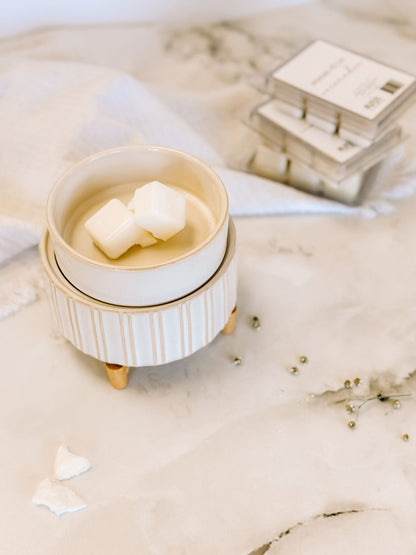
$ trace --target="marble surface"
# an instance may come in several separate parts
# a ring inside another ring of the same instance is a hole
[[[268,555],[389,554],[413,555],[416,551],[416,311],[415,198],[397,201],[395,212],[369,220],[356,216],[292,216],[237,219],[239,275],[239,310],[235,334],[217,337],[207,348],[182,361],[159,367],[132,369],[128,388],[117,392],[109,386],[102,363],[83,355],[55,333],[45,295],[40,289],[38,300],[0,324],[3,377],[1,392],[1,488],[0,551],[9,554],[117,554]],[[205,64],[213,104],[227,87],[243,87],[247,79],[313,38],[324,38],[349,46],[353,35],[355,49],[416,72],[415,41],[407,26],[378,17],[362,19],[325,2],[284,9],[265,15],[199,29],[148,29],[149,35],[164,33],[170,71],[162,77],[174,87],[189,86],[194,120],[198,121],[198,90],[209,85],[191,79],[196,66]],[[62,443],[91,460],[92,470],[68,483],[89,505],[85,510],[59,518],[30,502],[38,481],[51,475],[56,448]],[[213,141],[220,140],[230,165],[237,159],[238,130],[232,106],[206,129]],[[372,397],[357,413],[347,413],[345,403],[358,404]],[[142,74],[154,80],[158,68],[149,62]],[[259,331],[249,325],[253,314],[262,320]],[[416,137],[416,117],[410,113],[407,120]],[[360,385],[346,389],[343,382],[360,378]],[[87,36],[76,29],[74,36],[87,42]],[[240,367],[231,363],[236,355],[243,359]],[[415,153],[414,143],[409,141],[409,156]],[[401,408],[393,408],[393,399],[400,399]],[[298,361],[303,354],[309,359],[304,365]],[[356,421],[355,430],[347,427],[350,420]],[[299,368],[297,376],[290,371],[293,365]],[[241,101],[251,96],[242,92]]]

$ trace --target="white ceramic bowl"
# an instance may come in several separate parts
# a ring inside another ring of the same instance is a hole
[[[225,253],[228,228],[228,197],[223,183],[211,168],[193,156],[171,148],[145,145],[121,147],[98,153],[83,160],[68,170],[57,182],[50,193],[47,205],[47,222],[59,267],[67,279],[77,288],[91,297],[107,303],[123,306],[152,306],[178,299],[197,289],[211,277],[219,266]],[[167,241],[143,249],[138,246],[132,248],[116,260],[109,259],[92,241],[84,227],[86,219],[112,198],[119,198],[127,204],[137,187],[154,179],[179,189],[187,198],[186,226],[182,231]]]
[[[108,304],[92,299],[73,287],[60,272],[49,233],[45,232],[40,242],[40,253],[45,279],[45,287],[53,314],[60,333],[82,352],[104,362],[129,366],[146,366],[163,364],[186,357],[208,344],[225,326],[236,304],[237,286],[237,276],[235,254],[236,241],[234,225],[230,218],[226,253],[217,271],[201,288],[181,299],[154,307],[121,307]]]

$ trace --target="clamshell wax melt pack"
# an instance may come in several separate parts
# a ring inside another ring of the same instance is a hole
[[[263,144],[259,145],[249,164],[249,169],[255,173],[279,181],[284,182],[309,192],[320,194],[347,203],[357,203],[370,174],[368,170],[375,167],[402,139],[402,129],[397,125],[388,128],[385,133],[367,147],[363,147],[352,143],[335,134],[331,135],[311,124],[305,118],[299,119],[282,112],[279,104],[273,99],[258,105],[251,111],[248,124],[263,138]]]
[[[401,130],[398,125],[388,128],[385,133],[367,147],[357,145],[336,135],[330,135],[310,123],[305,119],[299,119],[292,117],[281,111],[275,101],[271,100],[264,103],[254,109],[251,114],[250,120],[255,129],[268,140],[280,147],[290,156],[308,165],[317,172],[322,174],[329,179],[336,180],[344,179],[355,173],[364,171],[378,162],[395,146],[399,143],[401,136]]]
[[[349,204],[356,203],[360,198],[361,194],[367,183],[371,183],[377,172],[377,164],[368,170],[354,173],[340,180],[329,179],[316,171],[306,164],[288,156],[285,152],[270,143],[265,142],[258,145],[256,150],[249,162],[249,170],[256,174],[279,182],[288,184],[307,192],[320,195]]]
[[[314,42],[276,69],[261,79],[256,85],[263,94],[263,101],[252,108],[245,122],[258,133],[261,141],[248,163],[248,169],[256,174],[349,204],[356,204],[362,200],[381,164],[404,138],[402,130],[396,121],[402,113],[416,98],[416,79],[409,74],[374,61],[319,39]]]
[[[266,77],[265,90],[292,109],[292,115],[304,114],[311,122],[329,132],[337,130],[340,136],[359,144],[366,146],[389,127],[415,100],[416,80],[414,76],[322,40],[317,40],[274,70]]]

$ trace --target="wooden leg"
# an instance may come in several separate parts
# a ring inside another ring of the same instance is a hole
[[[232,312],[228,321],[225,326],[222,330],[221,333],[226,334],[230,334],[234,332],[236,321],[237,307],[235,307]]]
[[[105,363],[106,368],[109,379],[112,386],[117,389],[122,389],[126,387],[128,383],[128,374],[130,369],[128,366],[116,365],[118,364]]]

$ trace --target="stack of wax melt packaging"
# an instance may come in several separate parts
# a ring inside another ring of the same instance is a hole
[[[256,174],[289,184],[301,189],[351,204],[358,203],[361,199],[363,190],[380,164],[402,140],[402,131],[396,120],[416,99],[416,80],[414,76],[349,51],[319,39],[312,43],[262,79],[261,90],[268,95],[267,100],[252,108],[247,123],[263,138],[249,162],[249,170]]]

